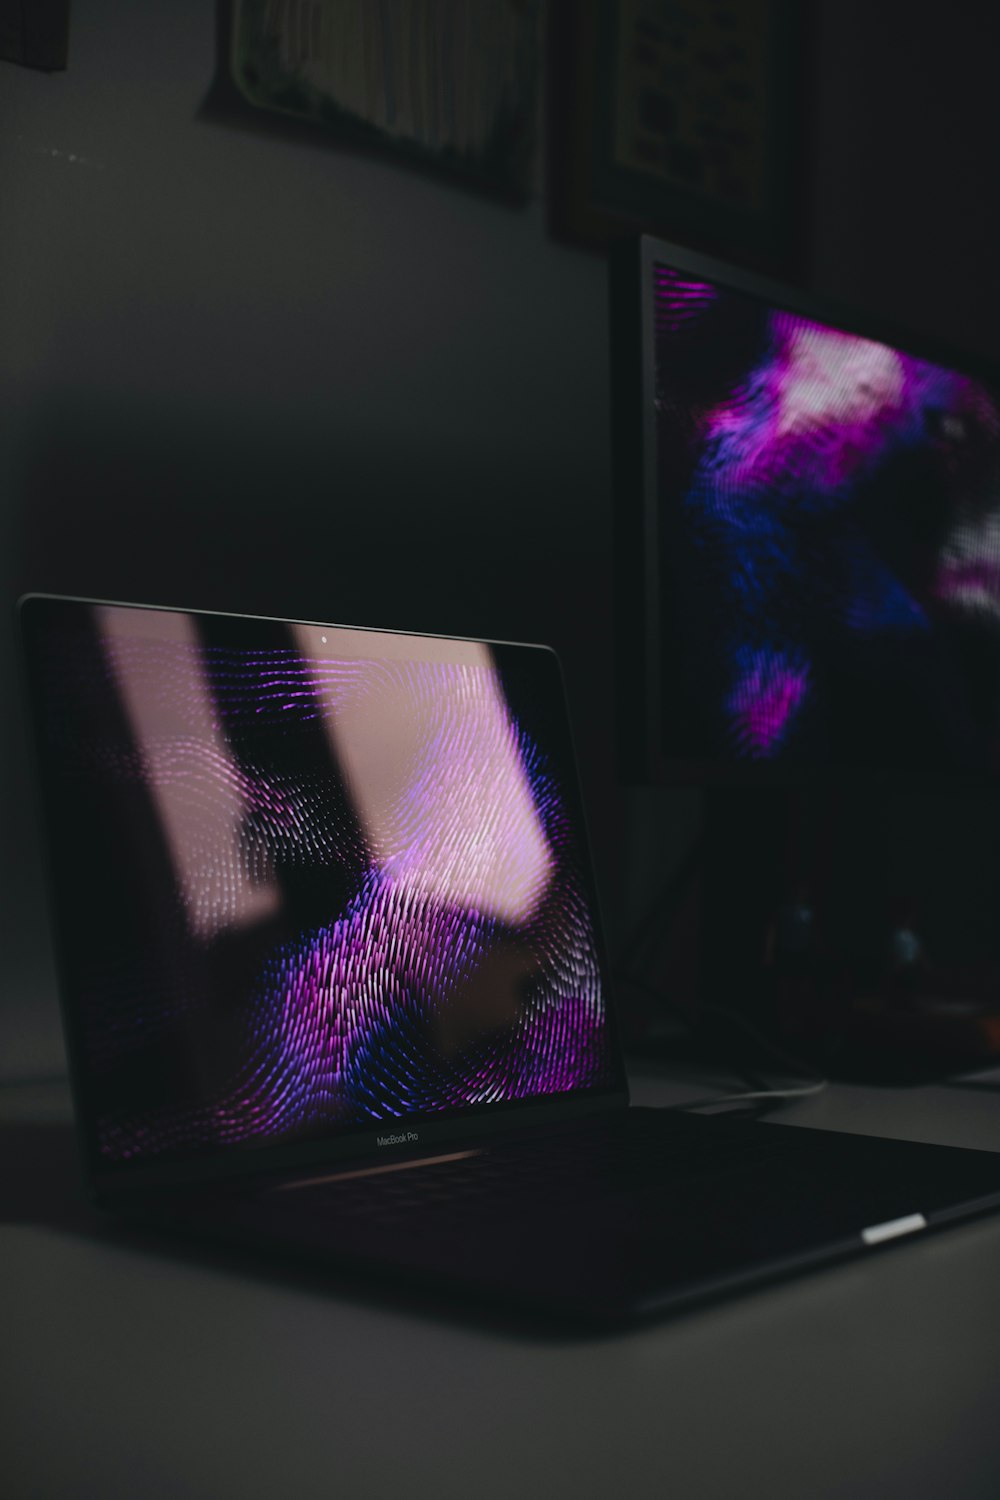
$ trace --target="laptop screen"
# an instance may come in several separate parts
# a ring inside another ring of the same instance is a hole
[[[558,664],[545,649],[34,597],[21,610],[48,822],[64,998],[86,1130],[100,1164],[179,1161],[210,1153],[337,1137],[383,1125],[386,1140],[411,1121],[621,1088],[620,1064],[610,1035],[595,909]]]

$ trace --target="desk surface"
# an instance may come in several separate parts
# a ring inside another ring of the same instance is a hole
[[[1000,1217],[975,1222],[619,1337],[568,1341],[482,1327],[410,1306],[353,1300],[337,1288],[264,1277],[235,1265],[117,1241],[93,1223],[75,1190],[65,1092],[55,1089],[5,1089],[0,1100],[3,1193],[0,1210],[0,1462],[5,1496],[196,1497],[447,1497],[608,1496],[652,1491],[662,1496],[879,1497],[1000,1495],[1000,1358]],[[839,1086],[782,1112],[789,1124],[847,1129],[1000,1149],[1000,1096],[989,1087],[882,1090]],[[633,1092],[638,1103],[682,1098],[686,1086],[641,1076]]]

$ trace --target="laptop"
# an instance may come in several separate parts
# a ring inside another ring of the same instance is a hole
[[[18,607],[37,758],[61,994],[79,1140],[90,1190],[99,1206],[145,1224],[324,1268],[334,1280],[358,1275],[582,1325],[614,1326],[878,1246],[1000,1205],[1000,1155],[630,1106],[559,665],[548,648],[31,594]]]

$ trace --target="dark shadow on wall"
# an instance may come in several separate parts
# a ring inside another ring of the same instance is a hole
[[[547,639],[570,657],[593,655],[595,641],[604,643],[611,562],[599,539],[573,521],[573,495],[552,500],[566,484],[559,473],[525,472],[524,460],[507,458],[500,443],[488,457],[463,452],[460,438],[449,452],[365,434],[316,443],[315,435],[269,429],[251,420],[218,424],[185,412],[107,403],[92,406],[76,397],[50,401],[27,418],[22,434],[16,488],[21,498],[8,539],[24,587],[228,610],[517,639]]]

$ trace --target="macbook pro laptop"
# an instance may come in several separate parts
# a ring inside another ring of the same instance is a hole
[[[559,666],[547,648],[31,595],[19,611],[41,788],[60,983],[78,1129],[89,1185],[99,1205],[147,1223],[329,1268],[332,1276],[357,1271],[558,1317],[614,1324],[871,1248],[1000,1205],[1000,1155],[629,1106]]]

